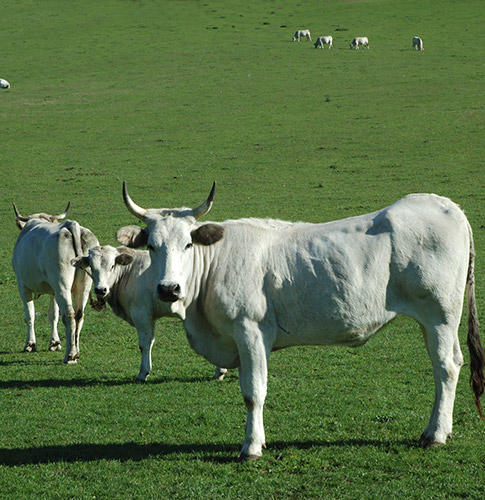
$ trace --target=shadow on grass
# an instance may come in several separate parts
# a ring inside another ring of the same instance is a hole
[[[172,383],[202,383],[200,382],[216,383],[209,375],[206,377],[172,377],[164,376],[151,379],[146,383],[137,381],[135,377],[123,379],[108,379],[104,380],[100,379],[78,378],[68,379],[56,379],[52,378],[40,380],[18,380],[0,381],[0,390],[5,389],[23,389],[46,388],[75,387],[117,386],[132,385],[148,386],[152,385]]]
[[[47,446],[35,448],[16,448],[12,449],[0,448],[0,466],[14,466],[63,462],[71,463],[78,462],[88,462],[101,460],[132,461],[140,461],[148,458],[155,457],[162,459],[173,459],[180,455],[190,455],[194,459],[216,463],[225,463],[238,461],[240,446],[236,444],[180,444],[158,443],[142,444],[129,442],[122,444],[90,444]],[[402,446],[406,448],[418,448],[418,441],[395,441],[391,442],[372,440],[347,439],[349,440],[288,442],[284,441],[270,443],[266,456],[275,451],[283,451],[293,448],[300,450],[315,448],[333,448],[366,447],[378,449],[385,451],[398,446]]]

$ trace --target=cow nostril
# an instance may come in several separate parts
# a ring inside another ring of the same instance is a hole
[[[157,286],[157,290],[160,300],[167,302],[173,302],[178,301],[181,290],[181,288],[179,284],[165,285],[160,284]]]
[[[96,287],[95,290],[95,294],[103,296],[107,294],[107,289],[104,287]]]

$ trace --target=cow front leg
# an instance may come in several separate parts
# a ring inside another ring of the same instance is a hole
[[[49,351],[60,351],[62,348],[57,328],[59,316],[59,309],[54,297],[51,294],[48,312],[48,317],[50,325],[51,330],[49,347]]]
[[[141,354],[141,362],[139,374],[137,375],[136,380],[144,382],[147,380],[152,368],[152,364],[151,353],[154,342],[155,326],[155,322],[152,320],[146,320],[146,318],[135,319],[135,326],[137,330],[139,343],[139,347]]]
[[[267,366],[269,350],[265,348],[262,333],[257,327],[246,328],[237,341],[240,360],[239,375],[242,394],[247,410],[246,432],[241,452],[241,460],[250,461],[258,459],[262,454],[262,449],[265,445],[265,436],[263,420],[263,408],[267,390]]]

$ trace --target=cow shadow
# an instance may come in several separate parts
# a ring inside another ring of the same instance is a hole
[[[141,461],[148,458],[156,457],[163,460],[178,460],[180,455],[190,455],[199,460],[214,463],[227,463],[239,461],[240,445],[235,443],[225,444],[195,444],[152,443],[144,444],[129,442],[112,444],[80,444],[34,447],[28,448],[0,448],[0,466],[36,465],[60,462],[89,462],[102,460],[131,461]],[[396,446],[402,446],[410,449],[419,447],[418,442],[407,440],[389,442],[385,441],[358,439],[346,439],[348,440],[324,441],[279,441],[270,443],[269,449],[262,455],[270,457],[276,452],[284,452],[289,449],[307,450],[317,448],[331,448],[366,447],[380,450],[384,452]]]
[[[127,378],[117,379],[98,379],[84,378],[62,379],[53,378],[30,380],[16,380],[0,381],[0,390],[7,389],[16,389],[21,390],[39,388],[86,387],[101,387],[137,385],[141,386],[160,385],[172,383],[216,383],[209,374],[207,376],[193,377],[177,377],[163,376],[151,379],[146,383],[136,380],[135,376]],[[225,381],[228,382],[232,379],[226,376]],[[238,378],[232,377],[235,381]]]

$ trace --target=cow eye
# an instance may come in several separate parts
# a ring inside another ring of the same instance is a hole
[[[187,244],[185,248],[187,250],[193,247],[193,243],[191,242]]]

